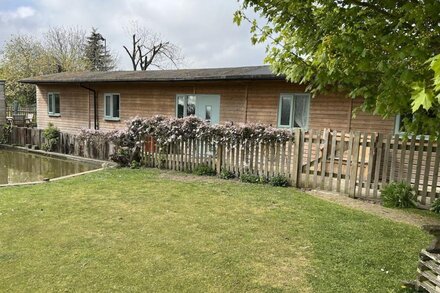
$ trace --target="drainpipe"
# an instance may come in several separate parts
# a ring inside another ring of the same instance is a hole
[[[93,92],[94,106],[94,129],[97,130],[99,129],[98,121],[98,117],[97,100],[97,95],[96,90],[85,86],[81,84],[80,83],[80,87],[81,87],[88,90]]]

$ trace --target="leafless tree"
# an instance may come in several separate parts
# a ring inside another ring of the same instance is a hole
[[[83,71],[87,69],[87,65],[85,57],[86,35],[85,30],[78,28],[52,27],[48,31],[44,36],[43,44],[48,54],[54,59],[54,63],[56,64],[58,72],[69,71]]]
[[[133,23],[130,32],[132,36],[131,49],[124,45],[123,47],[129,56],[131,60],[134,72],[139,69],[144,71],[152,67],[161,69],[172,68],[178,68],[183,63],[183,59],[180,47],[168,41],[166,41],[158,34],[150,32],[148,29],[138,26],[137,23]]]

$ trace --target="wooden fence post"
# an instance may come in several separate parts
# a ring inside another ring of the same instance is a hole
[[[216,163],[216,170],[217,174],[220,174],[221,172],[222,165],[223,149],[223,145],[219,144],[217,146]]]
[[[291,184],[295,187],[299,187],[299,176],[301,176],[300,163],[301,160],[299,158],[300,154],[303,155],[300,151],[301,145],[301,141],[302,131],[299,129],[295,129],[294,140],[293,160],[292,161],[292,180]]]
[[[358,171],[359,157],[360,132],[356,132],[355,135],[353,145],[352,158],[351,163],[351,167],[349,181],[350,179],[349,186],[349,196],[354,198],[356,193],[356,184]],[[363,186],[359,186],[360,189]]]

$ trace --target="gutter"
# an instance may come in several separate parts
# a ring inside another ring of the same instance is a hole
[[[96,90],[85,86],[80,83],[79,85],[83,88],[93,92],[94,106],[94,129],[97,130],[99,129],[98,121],[98,117],[97,100],[97,95]]]
[[[233,81],[265,81],[282,80],[286,81],[286,78],[283,76],[245,76],[241,77],[233,76],[227,76],[229,77],[199,78],[187,78],[155,79],[89,79],[66,79],[62,80],[50,79],[45,80],[31,79],[24,79],[19,81],[20,83],[31,84],[50,84],[65,83],[69,84],[76,83],[85,83],[89,84],[104,83],[158,83],[181,82],[210,82]]]

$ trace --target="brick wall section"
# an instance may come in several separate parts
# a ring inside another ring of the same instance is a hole
[[[87,86],[96,90],[98,97],[98,114],[99,128],[106,130],[124,128],[124,121],[136,116],[150,117],[157,114],[175,116],[177,94],[220,94],[220,123],[231,121],[238,123],[251,122],[277,125],[278,106],[280,93],[301,93],[305,92],[305,87],[282,81],[226,81],[224,82],[200,82],[148,83],[128,83],[94,84]],[[66,85],[58,84],[54,85],[37,85],[38,128],[45,128],[50,121],[63,131],[73,133],[78,132],[80,128],[93,127],[93,93],[77,85]],[[358,113],[357,118],[352,120],[351,110],[362,101],[349,99],[337,94],[319,95],[311,100],[309,128],[318,129],[373,131],[391,133],[394,128],[394,119],[384,120],[380,117],[365,113]],[[119,93],[121,97],[120,104],[120,111],[121,121],[104,121],[104,93]],[[59,92],[61,117],[49,117],[47,113],[47,92]]]

